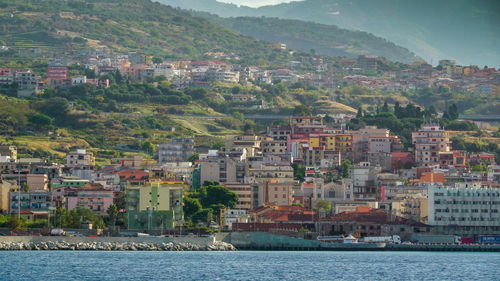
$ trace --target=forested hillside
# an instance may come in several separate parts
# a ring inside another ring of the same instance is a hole
[[[205,52],[214,51],[233,52],[248,61],[271,57],[275,60],[279,60],[281,55],[285,57],[286,53],[276,53],[269,44],[246,37],[219,25],[164,5],[146,0],[73,1],[65,0],[5,0],[0,3],[0,41],[4,45],[20,49],[24,48],[28,49],[37,48],[58,52],[73,52],[84,47],[101,48],[105,47],[116,51],[139,50],[147,54],[168,58],[201,58]]]
[[[351,31],[334,26],[296,20],[288,20],[275,18],[253,17],[222,18],[217,16],[205,13],[195,13],[195,15],[203,16],[213,21],[221,24],[244,35],[250,36],[265,41],[286,43],[290,48],[306,51],[313,49],[319,54],[333,56],[338,56],[353,57],[361,55],[376,56],[381,56],[397,62],[410,63],[420,60],[422,60],[406,49],[384,39],[365,32],[355,31]]]

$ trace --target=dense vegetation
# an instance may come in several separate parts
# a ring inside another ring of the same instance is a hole
[[[193,226],[200,223],[205,225],[210,222],[213,218],[220,219],[221,211],[223,209],[230,208],[235,208],[238,200],[238,196],[224,186],[216,182],[205,182],[199,190],[192,192],[184,199],[184,213],[188,226]]]
[[[23,49],[31,49],[35,48],[62,53],[80,51],[88,46],[96,48],[104,47],[118,51],[139,51],[162,58],[203,58],[206,51],[222,51],[235,53],[245,61],[252,61],[272,59],[277,61],[286,57],[287,53],[273,49],[270,45],[238,34],[226,28],[203,19],[194,17],[188,13],[148,0],[111,0],[107,1],[87,0],[78,1],[60,0],[6,0],[1,2],[0,19],[0,41],[12,48]]]

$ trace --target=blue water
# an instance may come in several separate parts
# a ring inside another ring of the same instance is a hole
[[[413,252],[255,252],[251,251],[231,252],[128,252],[30,251],[15,251],[11,252],[0,252],[0,280],[204,280],[367,280],[493,280],[500,280],[500,253]]]

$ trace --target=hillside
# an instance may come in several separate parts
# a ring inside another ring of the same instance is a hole
[[[462,64],[474,64],[494,66],[500,66],[500,54],[497,49],[500,44],[500,2],[495,0],[470,1],[466,0],[423,0],[419,1],[399,0],[381,0],[377,1],[363,0],[342,1],[328,0],[308,0],[258,8],[240,7],[211,0],[160,0],[161,2],[187,9],[201,10],[227,17],[250,16],[261,16],[303,20],[332,25],[336,25],[342,28],[365,31],[387,39],[410,50],[429,61],[445,58],[457,59]]]
[[[195,15],[199,15],[223,25],[244,35],[250,36],[265,41],[286,43],[291,48],[306,51],[313,49],[319,54],[333,56],[355,57],[360,55],[377,56],[382,56],[394,61],[406,63],[411,63],[415,61],[422,60],[404,48],[400,47],[393,43],[365,32],[355,31],[351,31],[334,26],[296,20],[288,20],[275,18],[251,17],[224,18],[205,13],[195,13]]]
[[[0,5],[0,42],[14,49],[37,49],[59,52],[72,52],[88,47],[99,48],[106,47],[115,51],[140,51],[150,55],[171,58],[200,58],[207,51],[219,51],[232,52],[250,61],[262,58],[267,58],[274,52],[270,45],[239,34],[221,26],[170,7],[146,0],[71,1],[67,0],[4,0]],[[281,59],[279,54],[272,57],[276,60]]]

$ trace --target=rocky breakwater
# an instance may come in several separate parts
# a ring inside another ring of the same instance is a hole
[[[0,242],[0,250],[6,251],[25,250],[72,250],[95,251],[235,251],[236,249],[233,245],[223,242],[216,242],[205,245],[196,244],[185,242],[148,243],[142,242],[101,242],[97,241],[93,242],[83,242],[45,241],[43,242]]]

